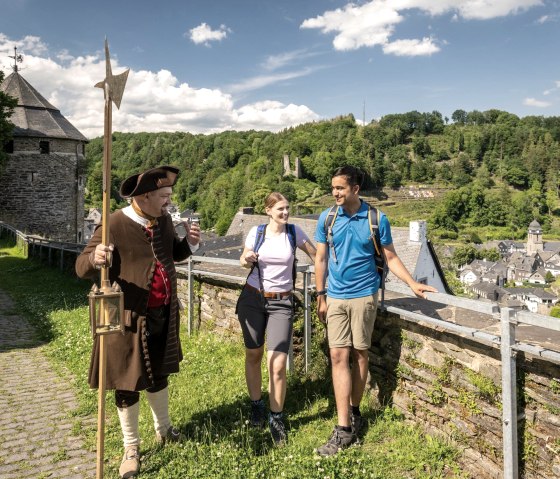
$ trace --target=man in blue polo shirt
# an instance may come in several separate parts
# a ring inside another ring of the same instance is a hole
[[[315,237],[317,248],[315,263],[315,277],[317,293],[317,308],[319,319],[326,323],[332,367],[332,377],[337,410],[338,422],[329,441],[317,450],[320,455],[329,456],[348,446],[357,439],[362,425],[362,419],[359,407],[365,388],[368,372],[368,355],[377,309],[377,294],[380,284],[380,277],[376,270],[368,214],[368,205],[359,198],[359,192],[363,179],[363,173],[351,166],[344,166],[335,171],[332,178],[332,193],[338,208],[336,218],[332,225],[332,242],[328,244],[325,223],[329,210],[325,210],[319,217]],[[380,213],[379,227],[380,241],[389,269],[400,279],[409,286],[416,296],[425,298],[425,292],[437,292],[434,288],[417,282],[412,277],[398,256],[393,246],[389,221],[384,214]],[[328,291],[324,288],[328,269]],[[350,369],[350,356],[354,365]]]

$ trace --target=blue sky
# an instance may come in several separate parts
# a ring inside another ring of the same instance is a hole
[[[171,0],[152,1],[0,0],[0,68],[9,74],[14,45],[25,56],[19,72],[89,138],[102,134],[102,93],[92,85],[104,77],[103,40],[108,36],[115,74],[129,67],[131,71],[120,111],[114,113],[114,129],[121,131],[184,131],[208,133],[226,130],[263,129],[277,131],[291,125],[352,113],[361,122],[365,111],[366,123],[389,113],[437,110],[449,118],[456,109],[484,111],[493,107],[520,115],[560,115],[560,0],[375,0],[350,3],[337,0],[276,1],[260,0]]]

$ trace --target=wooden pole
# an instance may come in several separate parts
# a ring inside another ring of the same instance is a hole
[[[121,74],[114,76],[111,68],[108,43],[106,38],[105,43],[106,65],[106,78],[94,86],[103,88],[105,101],[104,110],[104,144],[103,167],[103,194],[102,217],[102,234],[101,243],[106,246],[110,245],[109,219],[110,213],[111,181],[112,141],[112,101],[119,109],[128,74],[128,70]],[[105,340],[105,334],[99,334],[99,367],[97,445],[97,464],[96,479],[103,479],[104,463],[105,414],[106,380],[107,360],[107,346]],[[109,272],[112,260],[111,254],[107,252],[106,261],[101,270],[100,281],[100,293],[109,295],[115,292],[110,283]],[[109,300],[101,295],[99,323],[102,328],[110,324]]]
[[[110,180],[111,174],[112,135],[111,131],[112,113],[112,108],[110,96],[108,91],[109,87],[105,83],[104,134],[103,177],[103,198],[102,221],[102,244],[106,245],[110,245],[109,226],[110,202],[111,184]],[[99,370],[98,403],[97,448],[97,479],[103,479],[104,463],[105,415],[105,407],[107,352],[107,348],[105,342],[105,334],[99,335]],[[109,276],[110,257],[108,261],[101,269],[101,291],[105,293],[111,293],[111,288]],[[101,324],[104,325],[108,324],[108,319],[107,301],[101,301]]]

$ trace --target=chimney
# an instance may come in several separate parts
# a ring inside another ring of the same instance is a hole
[[[409,241],[414,242],[421,242],[421,243],[426,241],[426,232],[427,230],[426,221],[422,220],[412,221],[409,224]]]
[[[252,207],[240,207],[238,212],[244,215],[253,215],[254,213],[254,208]]]

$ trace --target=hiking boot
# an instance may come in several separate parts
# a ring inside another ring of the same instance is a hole
[[[130,445],[125,448],[125,452],[119,469],[119,473],[120,477],[124,479],[136,477],[135,476],[139,473],[140,469],[139,445]]]
[[[328,442],[322,446],[317,449],[317,453],[322,456],[331,456],[335,454],[340,450],[348,447],[352,444],[354,437],[353,433],[342,430],[339,426],[335,426],[332,434]]]
[[[276,418],[272,416],[269,416],[269,427],[271,435],[276,446],[284,446],[287,442],[287,434],[284,423],[282,418]]]
[[[172,426],[170,426],[167,431],[166,436],[161,436],[160,433],[156,433],[156,440],[159,444],[163,445],[167,443],[178,443],[184,441],[185,437],[179,430]]]
[[[365,424],[364,418],[360,415],[357,415],[351,414],[351,422],[352,434],[357,438],[359,437]]]
[[[263,401],[257,402],[251,402],[251,406],[250,425],[256,428],[264,428],[266,421],[265,409]]]

